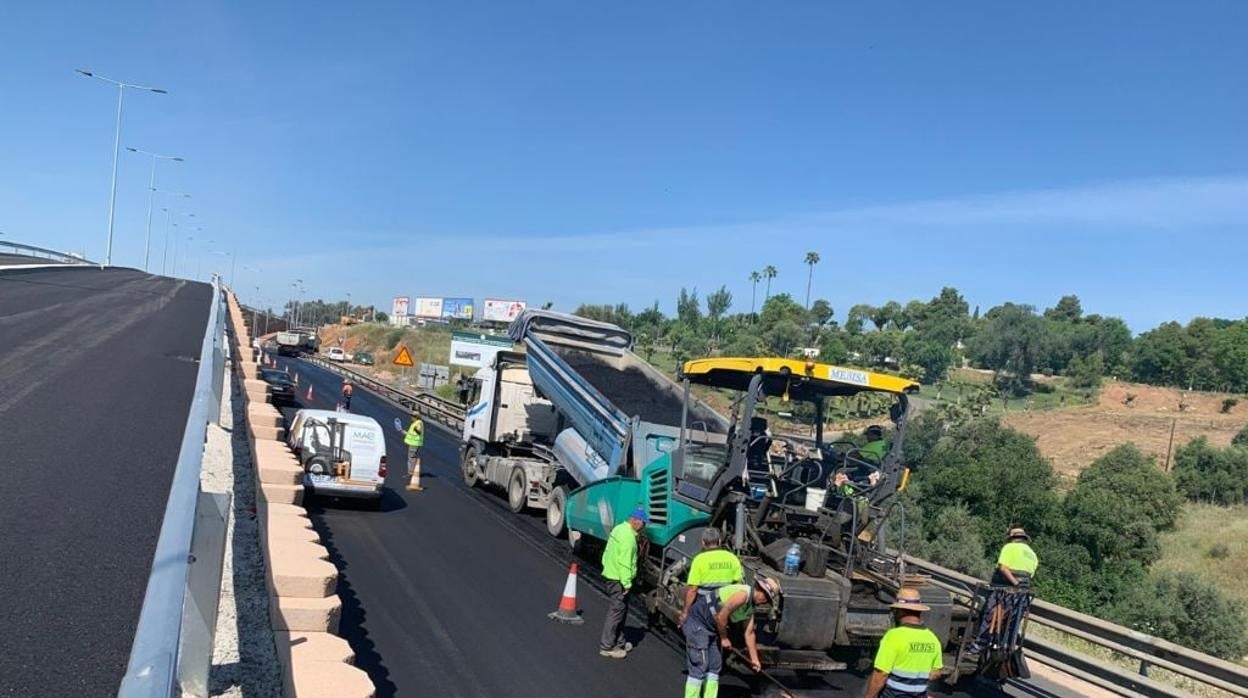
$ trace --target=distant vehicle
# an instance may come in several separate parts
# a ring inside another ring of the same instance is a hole
[[[319,340],[314,330],[306,329],[296,329],[277,333],[275,337],[279,355],[296,356],[306,353],[315,353],[319,345]]]
[[[356,364],[370,366],[374,365],[374,358],[372,353],[366,352],[357,352],[352,356],[351,361]]]
[[[261,368],[259,377],[270,386],[270,391],[273,403],[293,403],[295,396],[295,385],[290,375],[283,371]]]
[[[309,492],[316,495],[371,500],[379,508],[387,469],[385,436],[379,424],[372,418],[352,413],[327,410],[300,409],[293,419],[287,440],[304,470],[304,484]]]
[[[325,351],[325,356],[329,361],[344,362],[347,360],[347,356],[344,350],[339,347],[331,347]]]

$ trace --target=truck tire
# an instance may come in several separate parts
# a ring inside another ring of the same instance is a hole
[[[463,478],[466,485],[471,488],[475,487],[480,481],[479,473],[475,462],[477,455],[477,449],[475,445],[469,445],[464,450],[461,467]]]
[[[566,529],[566,515],[568,495],[567,486],[557,485],[551,494],[546,511],[546,527],[549,534],[556,538],[560,537]]]
[[[526,479],[524,468],[520,466],[516,466],[512,471],[508,479],[507,491],[509,508],[516,513],[522,512],[527,506],[527,477]]]

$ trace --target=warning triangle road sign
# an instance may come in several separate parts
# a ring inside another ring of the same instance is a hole
[[[400,346],[399,350],[392,363],[399,366],[410,367],[414,366],[413,360],[408,350],[405,346]]]

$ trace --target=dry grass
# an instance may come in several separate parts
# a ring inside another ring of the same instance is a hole
[[[1163,557],[1152,568],[1158,571],[1184,571],[1198,573],[1216,584],[1219,589],[1248,604],[1248,506],[1226,507],[1202,504],[1187,504],[1178,529],[1162,537]]]

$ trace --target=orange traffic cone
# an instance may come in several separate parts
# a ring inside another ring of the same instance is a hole
[[[310,383],[306,392],[305,400],[309,401],[313,401],[313,387]]]
[[[424,491],[421,482],[421,466],[419,456],[411,463],[411,474],[406,489],[410,491]]]
[[[571,563],[564,590],[557,610],[548,614],[548,618],[560,621],[560,622],[579,625],[584,622],[582,616],[577,612],[576,595],[578,567],[577,563]]]

